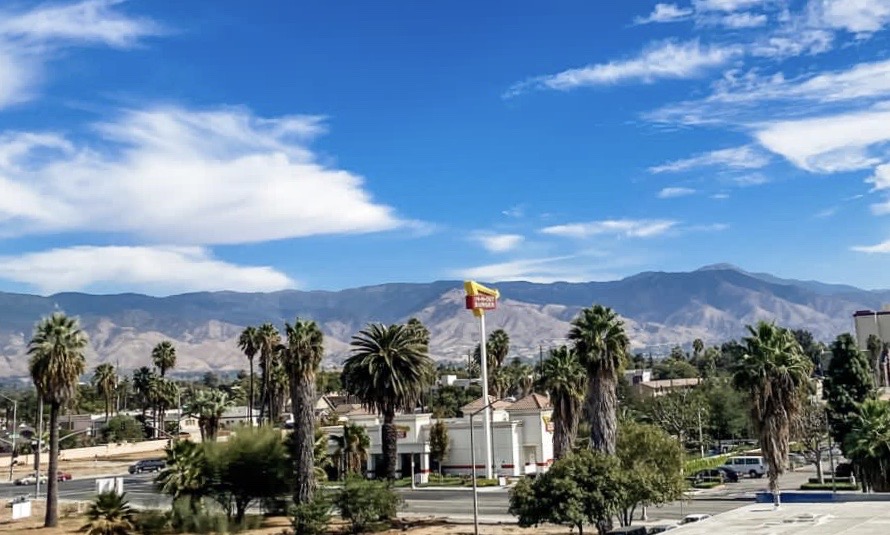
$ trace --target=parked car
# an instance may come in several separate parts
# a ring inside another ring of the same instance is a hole
[[[707,519],[712,516],[709,514],[690,514],[685,517],[680,521],[680,525],[683,525],[691,523],[699,522]]]
[[[762,456],[736,456],[728,458],[723,465],[741,474],[746,474],[752,478],[760,478],[764,476],[767,470],[767,464]]]
[[[646,527],[637,525],[638,526],[630,526],[618,527],[608,531],[606,535],[648,535]]]
[[[692,483],[713,482],[723,483],[725,479],[723,472],[716,469],[704,469],[697,472],[688,478]]]
[[[835,468],[834,476],[839,478],[844,477],[851,477],[853,474],[853,467],[852,463],[846,462],[837,464]]]
[[[35,485],[37,482],[37,476],[33,473],[18,479],[14,481],[14,484],[19,486],[28,485]],[[44,485],[47,481],[47,476],[44,474],[40,474],[40,483]]]
[[[57,471],[57,477],[56,475],[57,481],[67,481],[72,479],[72,475],[69,473],[61,471]]]
[[[647,535],[651,535],[656,534],[663,533],[667,531],[675,529],[677,526],[673,524],[665,524],[661,525],[649,526]]]
[[[788,455],[789,466],[800,467],[808,465],[809,463],[805,456],[801,454],[797,453],[792,453]]]
[[[740,478],[739,474],[733,469],[726,466],[720,466],[715,469],[722,473],[724,481],[732,483],[737,483]]]
[[[150,472],[158,472],[166,467],[166,462],[162,459],[145,459],[136,462],[136,463],[130,466],[128,470],[130,474],[134,474]]]

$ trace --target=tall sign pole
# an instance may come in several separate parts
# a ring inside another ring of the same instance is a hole
[[[485,310],[495,310],[499,294],[497,290],[485,287],[473,281],[465,281],[466,299],[466,308],[472,311],[475,316],[479,318],[480,334],[480,362],[483,404],[486,404],[483,414],[483,422],[485,442],[485,473],[487,479],[493,479],[493,463],[491,418],[491,412],[488,385],[487,345],[485,323]],[[472,468],[474,475],[476,470],[475,464]],[[470,431],[471,435],[475,432],[471,427]]]

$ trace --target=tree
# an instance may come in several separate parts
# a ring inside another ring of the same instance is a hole
[[[382,435],[383,471],[384,477],[391,480],[395,479],[397,456],[397,432],[394,421],[397,410],[414,411],[425,386],[425,382],[431,375],[432,361],[408,328],[403,325],[393,325],[371,324],[354,336],[352,340],[352,355],[345,361],[342,379],[347,392],[357,397],[365,407],[383,415]]]
[[[815,465],[819,484],[824,483],[822,459],[827,447],[828,424],[826,411],[826,407],[817,401],[810,400],[802,405],[802,409],[793,429],[794,436],[803,449],[803,454],[808,462]]]
[[[546,524],[567,525],[577,529],[579,535],[583,535],[585,525],[595,524],[602,535],[611,527],[611,520],[621,509],[625,502],[620,462],[615,456],[588,450],[583,450],[556,461],[547,472],[533,479],[522,479],[510,492],[509,512],[518,518],[518,524],[524,528]]]
[[[637,507],[645,507],[667,503],[682,498],[686,485],[682,474],[683,462],[683,452],[679,443],[657,427],[633,422],[623,422],[619,429],[617,445],[617,455],[620,462],[623,487],[620,520],[622,526],[631,525],[634,512]]]
[[[671,348],[670,356],[669,354],[669,360],[682,361],[686,361],[688,356],[681,346],[676,345]]]
[[[586,368],[588,376],[588,388],[586,400],[588,417],[591,425],[591,447],[610,455],[615,454],[617,427],[617,386],[619,373],[624,363],[629,342],[622,323],[614,311],[599,304],[589,308],[583,309],[572,322],[572,327],[567,337],[575,343],[575,351]]]
[[[708,435],[719,442],[723,440],[740,438],[747,435],[749,427],[748,416],[743,396],[732,384],[729,380],[722,378],[713,378],[705,381],[699,388],[704,397],[707,408],[707,418],[705,422]]]
[[[642,402],[642,410],[651,423],[662,429],[672,436],[676,437],[683,446],[693,443],[703,446],[703,444],[698,444],[698,432],[700,424],[707,422],[708,416],[707,412],[708,408],[704,398],[697,390],[673,390],[664,395],[648,399]]]
[[[241,332],[238,342],[238,346],[248,359],[249,365],[249,379],[248,388],[249,392],[248,411],[248,417],[251,428],[254,424],[253,414],[254,404],[254,357],[258,352],[260,347],[258,332],[256,328],[252,326],[248,326]]]
[[[166,448],[166,466],[158,475],[155,481],[156,485],[160,491],[172,497],[175,502],[182,499],[187,499],[192,513],[196,514],[200,510],[202,498],[209,495],[211,491],[210,486],[213,476],[208,461],[204,444],[199,444],[186,440],[174,442],[170,447]]]
[[[40,321],[36,326],[28,347],[30,373],[37,391],[44,403],[49,404],[49,474],[54,474],[58,471],[59,445],[59,417],[61,407],[72,399],[76,390],[78,378],[85,372],[85,352],[88,342],[86,334],[81,330],[77,320],[57,311]],[[49,477],[47,484],[45,527],[55,527],[58,523],[58,489],[56,477]]]
[[[424,348],[427,353],[429,352],[430,337],[430,333],[427,327],[418,319],[413,317],[408,320],[406,325],[409,330],[414,333],[419,344]]]
[[[131,509],[125,495],[112,491],[100,493],[87,509],[86,515],[88,522],[78,530],[88,535],[127,535],[135,531],[135,514]]]
[[[142,425],[134,417],[124,414],[118,414],[110,419],[102,428],[102,433],[103,441],[107,443],[114,443],[140,441],[144,439],[145,437]]]
[[[799,414],[802,400],[808,386],[813,364],[804,354],[798,342],[789,331],[770,323],[760,322],[755,327],[747,326],[751,336],[744,339],[747,351],[734,375],[734,384],[749,397],[752,424],[760,440],[761,449],[766,462],[770,489],[776,506],[780,503],[778,479],[783,472],[787,463],[791,427]]]
[[[152,384],[154,380],[154,371],[148,367],[144,366],[134,371],[133,376],[133,384],[135,392],[139,400],[140,407],[142,412],[142,418],[144,423],[146,417],[146,413],[149,408],[153,407],[152,394]]]
[[[347,475],[357,474],[361,474],[362,470],[362,464],[367,460],[371,446],[371,441],[364,427],[353,424],[345,424],[343,427],[343,435],[337,439],[338,445],[335,456],[340,466],[340,470]],[[431,431],[431,445],[432,443],[432,429]]]
[[[111,400],[115,393],[117,386],[117,378],[116,371],[112,364],[104,363],[96,367],[92,380],[93,385],[99,395],[104,398],[105,404],[105,422],[109,422],[109,417],[111,410]]]
[[[698,359],[701,355],[701,354],[704,349],[704,343],[700,338],[696,338],[692,343],[693,351],[693,358]]]
[[[867,399],[858,408],[850,424],[850,430],[845,439],[844,450],[856,467],[864,490],[869,491],[885,492],[890,491],[890,403],[882,400]]]
[[[698,369],[691,363],[685,360],[675,359],[668,359],[658,362],[653,368],[653,372],[652,376],[654,380],[667,380],[676,379],[695,378],[699,376]]]
[[[188,401],[183,410],[188,414],[197,418],[202,441],[215,441],[221,424],[222,415],[233,406],[232,401],[226,393],[219,390],[201,390],[193,393],[192,399]]]
[[[874,334],[870,334],[867,339],[866,344],[870,369],[873,373],[873,380],[875,385],[878,386],[881,384],[881,358],[884,347],[884,344],[880,338]]]
[[[342,489],[336,496],[334,502],[336,507],[340,512],[341,517],[349,522],[351,533],[356,534],[372,531],[374,523],[394,518],[401,503],[400,497],[394,492],[389,484],[383,482],[368,480],[357,477],[349,477],[345,483]]]
[[[450,447],[450,443],[447,425],[440,419],[435,422],[430,428],[429,435],[429,446],[431,459],[436,462],[441,477],[442,474],[442,463],[449,453]]]
[[[487,352],[491,353],[490,358],[494,360],[497,368],[501,368],[503,365],[509,352],[510,346],[510,338],[506,331],[502,329],[496,329],[489,334]]]
[[[176,359],[176,350],[171,341],[164,341],[157,344],[152,350],[151,355],[152,363],[158,370],[161,377],[165,377],[167,371],[175,367]]]
[[[281,344],[281,335],[272,323],[263,323],[257,331],[257,340],[260,357],[261,379],[261,402],[259,419],[261,424],[266,416],[271,412],[272,399],[271,392],[272,387],[271,382],[272,369],[274,365],[275,354]]]
[[[506,373],[508,385],[505,391],[508,394],[521,398],[530,394],[534,384],[534,369],[531,365],[524,363],[517,357],[512,360],[509,366],[502,368]]]
[[[832,436],[835,442],[843,446],[852,424],[852,418],[856,413],[857,405],[875,396],[873,377],[867,358],[859,349],[855,339],[848,332],[837,337],[830,347],[832,355],[823,386],[824,396],[829,408],[829,420]]]
[[[543,362],[538,387],[549,394],[553,412],[552,416],[554,429],[553,440],[554,458],[559,459],[571,451],[576,438],[586,386],[586,377],[584,369],[576,353],[564,345],[550,350],[549,358]]]
[[[315,322],[297,318],[293,324],[288,323],[285,327],[286,345],[282,353],[285,370],[289,379],[294,428],[295,483],[294,490],[294,501],[298,504],[306,504],[311,502],[315,488],[313,439],[315,428],[316,378],[324,352],[323,343],[323,334]]]

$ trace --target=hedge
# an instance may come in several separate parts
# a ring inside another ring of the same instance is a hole
[[[801,485],[800,490],[827,491],[837,490],[844,491],[852,491],[859,490],[859,486],[851,483],[838,483],[835,485],[828,483],[821,484],[817,483],[808,483]]]

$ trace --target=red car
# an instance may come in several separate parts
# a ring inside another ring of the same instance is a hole
[[[71,480],[73,476],[69,473],[61,471],[57,471],[57,481],[64,481]]]

